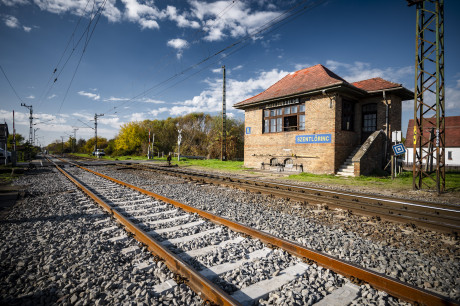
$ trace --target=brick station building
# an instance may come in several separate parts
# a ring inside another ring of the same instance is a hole
[[[260,94],[235,104],[234,108],[245,110],[244,166],[252,168],[294,170],[322,174],[365,175],[376,169],[382,169],[391,149],[391,131],[401,130],[401,109],[403,100],[413,99],[414,93],[398,84],[378,78],[349,83],[322,65],[316,65],[289,74]]]

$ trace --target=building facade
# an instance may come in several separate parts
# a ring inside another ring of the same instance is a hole
[[[349,83],[322,65],[317,65],[289,74],[260,94],[235,104],[234,108],[245,110],[245,130],[244,163],[246,167],[294,170],[320,174],[333,174],[339,171],[349,157],[352,162],[352,175],[366,174],[377,168],[381,168],[391,143],[391,130],[401,130],[401,101],[413,98],[413,93],[400,85],[378,78],[353,83]]]
[[[445,166],[447,166],[449,171],[449,167],[460,167],[460,116],[450,116],[445,118]],[[405,143],[406,151],[405,157],[405,161],[406,165],[413,165],[413,134],[414,120],[410,119],[408,124]],[[423,124],[424,130],[424,135],[430,135],[431,131],[437,126],[426,119]],[[436,159],[433,160],[433,165],[436,165]],[[425,161],[422,162],[425,164]]]

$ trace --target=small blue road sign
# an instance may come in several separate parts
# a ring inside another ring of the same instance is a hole
[[[406,151],[406,150],[403,144],[401,143],[399,144],[393,145],[392,148],[394,152],[394,153],[396,156],[404,154]]]
[[[251,127],[246,127],[246,134],[251,134]]]

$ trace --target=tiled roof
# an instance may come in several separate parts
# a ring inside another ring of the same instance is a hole
[[[369,92],[376,91],[393,88],[402,87],[402,85],[385,80],[379,77],[375,78],[352,83],[352,85]]]
[[[325,67],[320,64],[297,71],[289,74],[263,92],[246,100],[239,102],[234,105],[236,107],[256,102],[274,99],[275,98],[284,97],[329,87],[334,85],[345,84],[350,85],[349,83]]]
[[[297,71],[289,74],[261,93],[238,103],[234,104],[234,108],[244,108],[249,105],[259,102],[263,102],[302,94],[318,90],[326,89],[333,86],[345,86],[360,93],[379,91],[387,89],[394,89],[404,100],[412,98],[414,93],[405,88],[400,84],[395,83],[379,78],[374,78],[357,82],[351,84],[322,65],[319,64],[314,66]]]
[[[445,117],[445,147],[460,147],[460,116],[451,116],[449,117]],[[413,135],[414,119],[410,119],[409,121],[406,135],[405,146],[411,148],[413,147]],[[424,131],[424,135],[429,135],[431,128],[436,127],[436,119],[434,118],[431,120],[425,119],[423,123]]]

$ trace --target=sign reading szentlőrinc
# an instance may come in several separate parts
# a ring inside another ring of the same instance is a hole
[[[315,134],[313,135],[297,135],[295,139],[295,143],[298,144],[320,143],[331,143],[332,139],[331,134]]]

